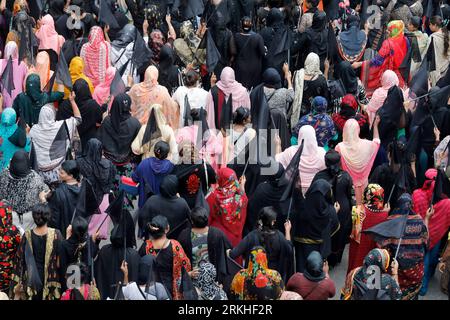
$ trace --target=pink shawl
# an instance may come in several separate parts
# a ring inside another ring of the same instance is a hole
[[[299,145],[290,147],[280,154],[276,155],[276,160],[282,164],[285,169],[287,167],[297,151],[302,140],[304,140],[304,146],[300,161],[299,167],[300,173],[302,190],[305,195],[316,173],[326,168],[325,161],[325,150],[317,144],[316,133],[313,127],[309,125],[305,125],[300,128],[298,136],[298,141]]]
[[[232,97],[232,102],[233,112],[241,106],[247,108],[251,108],[250,96],[245,87],[240,83],[235,80],[235,73],[233,69],[229,67],[225,67],[222,71],[220,77],[220,81],[217,82],[216,85],[224,94],[227,100],[231,93]],[[215,128],[215,124],[214,103],[211,93],[209,93],[207,101],[207,118],[208,124],[211,128]]]
[[[11,93],[11,97],[6,90],[2,89],[3,101],[4,107],[11,107],[16,96],[23,92],[23,89],[27,74],[27,68],[25,62],[18,62],[18,47],[16,43],[10,40],[6,45],[4,50],[5,50],[4,58],[0,60],[0,74],[2,74],[7,64],[9,57],[11,57],[13,61],[13,78],[15,89]]]
[[[380,143],[378,139],[373,141],[359,138],[360,128],[358,122],[354,119],[350,119],[345,122],[343,133],[343,141],[337,145],[335,149],[341,154],[342,159],[341,161],[343,169],[349,173],[353,180],[353,184],[358,187],[367,185],[368,181],[368,177],[379,148]]]
[[[149,116],[150,106],[154,104],[160,104],[161,106],[168,125],[175,130],[178,128],[178,120],[179,114],[177,105],[170,96],[166,87],[159,85],[157,80],[159,75],[158,69],[154,66],[149,66],[145,73],[144,81],[141,83],[133,85],[129,93],[132,100],[131,111],[132,116],[138,119],[141,124],[146,124]]]
[[[101,83],[105,81],[106,71],[110,65],[110,59],[109,54],[110,48],[109,43],[105,42],[103,31],[100,27],[96,26],[91,28],[88,39],[88,43],[83,45],[81,50],[80,55],[84,62],[85,66],[84,72],[86,76],[90,78],[94,86],[95,87]]]
[[[116,70],[116,68],[111,66],[106,70],[105,81],[101,83],[95,87],[93,95],[93,99],[100,105],[106,103],[110,95],[110,87],[113,80],[115,76]]]
[[[38,49],[46,50],[47,49],[51,49],[59,55],[61,48],[65,41],[64,37],[58,34],[55,29],[53,17],[47,13],[41,20],[41,24],[40,28],[36,31],[36,36],[39,40],[39,45]]]
[[[375,117],[376,112],[381,108],[387,96],[388,92],[391,87],[395,85],[399,86],[399,80],[397,75],[394,71],[390,70],[386,70],[383,74],[381,78],[381,87],[376,89],[373,94],[370,101],[367,106],[367,111],[369,118],[369,124],[372,124]]]

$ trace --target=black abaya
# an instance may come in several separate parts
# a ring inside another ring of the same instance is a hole
[[[236,76],[236,81],[240,82],[244,86],[249,90],[261,83],[262,67],[263,59],[265,54],[264,41],[262,37],[258,34],[251,32],[246,34],[238,33],[235,34],[235,40],[237,52],[234,64],[234,68]]]
[[[60,231],[64,238],[66,238],[66,231],[67,227],[71,224],[72,218],[77,204],[80,187],[77,185],[68,185],[65,183],[61,183],[56,189],[53,193],[49,201],[49,205],[52,211],[52,215],[48,225],[53,228],[60,230]]]

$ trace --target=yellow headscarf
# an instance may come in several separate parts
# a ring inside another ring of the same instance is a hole
[[[84,63],[81,57],[77,56],[73,58],[72,59],[69,66],[69,72],[71,77],[72,83],[73,84],[77,81],[75,80],[81,79],[85,80],[88,84],[91,93],[92,95],[94,91],[94,87],[90,79],[83,73],[84,67]],[[64,99],[68,99],[70,92],[69,90],[66,86],[64,89]]]
[[[401,20],[396,20],[389,22],[388,27],[389,37],[392,38],[396,38],[402,36],[404,36],[404,22]]]

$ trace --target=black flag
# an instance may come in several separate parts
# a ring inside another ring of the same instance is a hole
[[[399,239],[403,237],[405,231],[406,225],[408,219],[408,215],[403,215],[401,217],[385,221],[376,225],[373,227],[362,232],[369,234],[373,236],[376,242],[380,242],[386,239],[393,238]]]
[[[42,15],[42,12],[44,8],[42,0],[31,0],[33,1],[28,1],[28,5],[30,14],[30,16],[34,18],[36,21],[40,19]]]
[[[105,211],[109,216],[114,224],[116,225],[120,223],[123,219],[123,211],[125,195],[125,191],[121,190],[118,195],[113,202],[110,203],[108,207]]]
[[[119,29],[120,27],[111,9],[110,4],[108,0],[100,0],[99,12],[98,17],[98,21],[101,22],[105,23],[107,25],[112,29]]]
[[[57,65],[55,81],[59,84],[62,84],[71,90],[72,90],[73,86],[72,81],[67,63],[63,52],[61,51],[59,58],[58,64]]]
[[[133,50],[133,54],[131,60],[133,67],[134,68],[139,71],[140,68],[148,63],[153,56],[152,52],[147,45],[144,40],[141,34],[137,31],[136,33],[136,37],[134,43]]]
[[[66,155],[66,159],[71,157],[67,157],[68,153],[68,142],[70,139],[69,131],[67,125],[67,124],[65,120],[64,121],[57,133],[50,147],[49,154],[50,159],[53,160],[58,159]]]
[[[24,148],[26,145],[27,140],[26,131],[22,128],[19,125],[16,130],[14,132],[8,139],[11,143],[20,148]]]
[[[122,79],[121,75],[119,70],[116,69],[115,75],[110,87],[110,94],[114,97],[115,97],[119,94],[125,93],[126,91],[126,86]]]
[[[75,211],[74,217],[76,216],[80,216],[88,220],[89,217],[94,214],[100,214],[99,207],[99,203],[96,196],[91,183],[87,179],[83,179],[78,197],[77,205]]]
[[[37,171],[39,170],[39,167],[37,161],[37,157],[35,148],[33,143],[31,140],[30,153],[29,153],[31,168],[32,170]]]
[[[186,127],[192,125],[193,121],[193,119],[191,115],[191,107],[189,101],[187,93],[185,96],[184,103],[184,126]]]
[[[227,130],[229,130],[232,123],[233,116],[232,95],[233,94],[230,94],[226,103],[224,103],[221,110],[220,119],[220,129]]]
[[[183,300],[198,300],[198,295],[196,289],[193,284],[191,278],[188,274],[184,266],[182,268],[181,282],[180,291],[183,295]]]
[[[207,30],[202,39],[198,47],[198,49],[205,49],[206,47],[206,63],[207,69],[209,73],[212,73],[217,65],[221,57],[219,50],[218,50],[213,38],[212,37],[211,33]]]
[[[450,182],[443,170],[439,169],[436,177],[434,189],[433,191],[431,204],[433,205],[437,203],[441,200],[450,197]]]
[[[45,92],[47,92],[49,94],[52,92],[56,77],[56,73],[55,71],[45,86],[42,91]]]
[[[12,57],[10,56],[3,72],[0,79],[1,85],[2,88],[7,91],[10,96],[12,95],[12,92],[15,88],[13,77],[13,64]]]
[[[287,181],[289,181],[288,185],[284,191],[282,196],[279,202],[282,202],[292,197],[294,189],[297,185],[301,185],[299,170],[299,166],[304,145],[304,140],[302,140],[300,145],[295,154],[286,168],[284,172],[284,176]]]

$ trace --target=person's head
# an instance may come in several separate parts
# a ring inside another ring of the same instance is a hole
[[[148,255],[142,256],[139,261],[138,278],[137,284],[140,286],[146,285],[148,283],[149,277],[152,277],[152,275],[155,265],[155,258],[153,255],[149,254]]]
[[[396,204],[397,208],[395,209],[395,213],[404,215],[413,213],[412,206],[412,196],[408,193],[403,193],[398,199]]]
[[[420,29],[421,21],[420,17],[416,16],[413,16],[409,21],[408,26],[407,24],[408,31],[412,32],[416,31]]]
[[[325,277],[325,273],[323,270],[324,260],[320,253],[317,251],[313,251],[308,255],[305,267],[304,275],[307,279],[311,281],[316,282],[323,280]]]
[[[306,0],[306,7],[309,9],[313,8],[317,8],[319,4],[319,0]]]
[[[192,118],[192,121],[196,122],[204,120],[201,118],[206,117],[207,113],[205,109],[203,108],[194,108],[192,109],[190,114]]]
[[[79,242],[80,242],[84,241],[87,233],[89,224],[86,219],[80,216],[76,216],[71,224],[72,226],[72,237]]]
[[[253,25],[252,20],[249,16],[244,16],[241,20],[241,27],[243,32],[247,32],[246,33],[251,31]]]
[[[333,149],[330,149],[325,155],[325,163],[327,167],[330,171],[334,173],[338,173],[340,169],[340,167],[341,157],[339,153]]]
[[[170,151],[170,147],[168,143],[162,140],[160,140],[155,144],[154,149],[155,157],[161,160],[163,160],[167,158]]]
[[[79,280],[81,285],[90,283],[90,272],[88,267],[85,263],[81,262],[70,265],[66,271],[66,278],[73,276],[73,269],[69,267],[71,266],[75,266],[80,272],[79,276],[80,276]],[[77,290],[71,290],[74,291],[79,291]],[[77,299],[75,298],[75,300],[79,300]]]
[[[386,70],[383,74],[381,78],[381,84],[383,89],[387,90],[391,88],[391,87],[395,85],[398,86],[399,84],[399,80],[397,75],[394,71],[390,70]]]
[[[80,173],[79,168],[76,161],[74,160],[68,160],[64,162],[63,162],[60,169],[59,170],[59,177],[62,182],[69,182],[74,180],[79,181],[80,181]]]
[[[387,30],[390,39],[391,38],[395,38],[402,37],[404,34],[404,22],[401,20],[393,20],[388,23]]]
[[[19,150],[14,153],[14,154],[10,162],[9,171],[11,176],[16,179],[24,178],[30,174],[31,172],[31,166],[29,156],[24,150]]]
[[[363,201],[366,207],[373,211],[378,211],[383,210],[384,206],[384,190],[380,185],[376,184],[370,184],[365,188],[363,196]]]
[[[436,15],[430,18],[430,22],[429,25],[430,29],[432,32],[436,32],[440,30],[441,29],[443,25],[443,21],[441,17]]]
[[[192,22],[189,20],[187,20],[183,22],[180,27],[180,37],[185,39],[190,37],[195,31]]]
[[[52,213],[50,207],[46,204],[36,204],[32,209],[32,216],[35,224],[39,227],[45,226],[48,222],[50,218]]]
[[[205,228],[208,224],[208,212],[205,208],[201,207],[196,207],[191,210],[190,217],[192,224],[193,228]]]
[[[251,114],[249,109],[241,106],[242,107],[237,108],[233,116],[233,123],[236,124],[241,125],[245,125],[251,122]]]
[[[356,114],[356,109],[357,111],[358,104],[355,97],[351,94],[348,94],[344,96],[341,101],[341,111],[342,109],[347,110],[352,110],[353,115]]]
[[[348,15],[346,23],[347,24],[347,28],[349,28],[354,26],[359,27],[360,25],[360,19],[359,15]]]
[[[185,86],[188,87],[196,87],[199,79],[199,74],[194,70],[188,70],[185,74]]]
[[[260,210],[258,222],[260,226],[263,230],[266,229],[274,229],[275,227],[277,217],[277,213],[274,209],[273,207],[265,207]]]
[[[170,198],[168,199],[175,197],[178,191],[178,185],[179,185],[177,176],[173,175],[166,175],[162,180],[160,184],[160,191],[161,195],[165,198]]]
[[[169,223],[166,217],[161,215],[156,215],[148,224],[148,231],[153,240],[157,240],[162,238],[166,236],[170,229],[169,224]]]
[[[144,81],[145,83],[149,83],[152,86],[156,86],[158,83],[159,72],[157,67],[156,67],[152,65],[146,69],[144,77]]]
[[[363,268],[366,269],[370,267],[374,267],[375,266],[379,268],[382,272],[386,272],[389,266],[390,262],[390,257],[389,252],[385,249],[381,249],[377,248],[371,250],[364,259],[363,264]]]
[[[326,99],[327,98],[325,98],[321,96],[317,96],[313,99],[312,104],[312,110],[314,114],[318,114],[325,113],[327,110],[328,103]]]
[[[274,68],[269,68],[264,71],[264,72],[262,76],[262,83],[263,81],[265,87],[277,89],[281,88],[282,84],[281,81],[281,77],[278,71]]]

